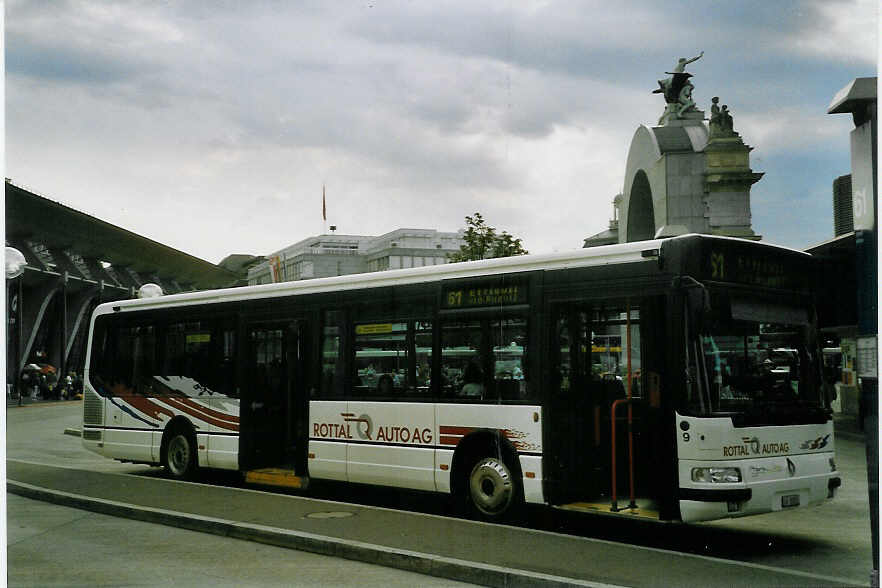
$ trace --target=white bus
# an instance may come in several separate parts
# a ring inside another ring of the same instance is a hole
[[[822,363],[813,302],[813,261],[806,253],[738,239],[691,235],[548,255],[537,255],[103,303],[92,315],[85,380],[83,443],[88,449],[117,460],[162,465],[173,478],[191,478],[200,467],[240,470],[253,482],[304,487],[310,478],[452,493],[477,516],[494,521],[508,516],[524,502],[580,511],[691,522],[817,505],[832,497],[841,480],[836,469],[830,399],[821,384]]]

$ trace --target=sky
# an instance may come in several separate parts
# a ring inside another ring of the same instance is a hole
[[[752,148],[751,169],[766,174],[752,189],[753,229],[767,241],[801,249],[833,237],[831,182],[850,171],[851,116],[825,114],[834,94],[856,77],[876,76],[878,56],[878,0],[601,1],[249,1],[7,1],[5,17],[6,85],[6,177],[28,190],[213,263],[234,252],[265,255],[336,225],[340,234],[379,235],[401,227],[454,231],[465,226],[464,217],[479,210],[490,225],[519,237],[531,253],[579,249],[585,237],[607,229],[614,195],[623,191],[625,164],[632,136],[641,124],[655,125],[665,106],[662,97],[651,92],[680,57],[705,56],[690,65],[696,104],[708,113],[712,95],[730,107],[736,130]],[[326,190],[328,223],[322,221],[322,188]]]

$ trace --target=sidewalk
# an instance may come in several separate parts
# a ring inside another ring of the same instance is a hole
[[[181,483],[159,478],[93,472],[7,460],[8,492],[82,509],[302,550],[489,586],[629,586],[694,585],[698,577],[702,586],[813,586],[854,585],[839,578],[762,565],[523,528],[487,524],[459,519],[302,497],[195,483]]]
[[[23,396],[20,401],[17,396],[7,395],[6,404],[7,409],[14,408],[37,404],[50,404],[64,402],[81,402],[81,400],[67,399],[45,399],[38,397]]]

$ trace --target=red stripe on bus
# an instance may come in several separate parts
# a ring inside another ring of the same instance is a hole
[[[445,445],[453,445],[453,446],[457,445],[462,438],[460,437],[441,436],[439,440],[440,444]]]
[[[160,399],[170,406],[184,412],[189,415],[209,423],[210,424],[227,430],[236,431],[239,429],[238,425],[216,419],[201,412],[193,408],[182,402],[180,398],[167,397]]]
[[[239,417],[231,414],[220,412],[195,402],[190,398],[175,398],[178,400],[194,408],[214,417],[234,423],[239,423]]]
[[[470,433],[476,429],[472,427],[446,426],[439,426],[439,433],[442,435],[466,435]]]
[[[141,412],[157,420],[161,420],[160,414],[166,415],[171,419],[175,414],[164,407],[154,403],[150,399],[140,396],[130,395],[132,396],[121,396],[119,399],[129,404]]]

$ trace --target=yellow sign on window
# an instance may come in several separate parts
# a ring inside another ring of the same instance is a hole
[[[393,332],[393,324],[384,323],[382,324],[367,324],[357,325],[355,330],[357,335],[387,334]]]
[[[194,334],[188,334],[186,337],[186,344],[199,343],[207,343],[211,341],[211,333],[196,333]]]

